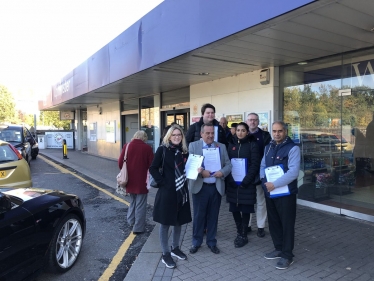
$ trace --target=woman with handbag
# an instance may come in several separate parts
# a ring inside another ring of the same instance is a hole
[[[183,130],[177,125],[172,125],[167,132],[163,139],[163,143],[157,150],[149,171],[152,176],[157,183],[157,192],[154,203],[153,216],[154,221],[160,223],[160,229],[159,233],[161,246],[163,251],[162,258],[162,262],[169,268],[173,268],[177,266],[172,257],[173,256],[184,261],[188,257],[181,251],[179,246],[180,242],[181,226],[192,221],[187,183],[185,172],[185,166],[188,156],[187,148]],[[168,242],[168,233],[170,226],[173,226],[172,243],[171,251]],[[159,173],[162,168],[162,174]]]
[[[254,213],[254,205],[256,202],[256,181],[259,180],[259,170],[261,159],[260,152],[254,136],[248,135],[249,129],[248,125],[242,121],[236,128],[236,133],[233,137],[228,149],[228,154],[233,166],[242,167],[244,177],[234,179],[231,173],[226,179],[226,184],[227,188],[226,193],[226,198],[230,205],[228,210],[233,213],[233,215],[237,230],[237,235],[233,245],[236,247],[242,247],[248,243],[247,233],[248,231],[247,227],[250,219],[250,213]]]
[[[126,187],[126,191],[130,196],[131,202],[127,212],[127,221],[130,226],[133,226],[133,234],[140,234],[145,231],[146,221],[147,193],[148,195],[147,182],[147,173],[153,159],[153,152],[151,146],[146,144],[147,138],[147,134],[142,130],[136,132],[130,142],[124,145],[118,161],[119,168],[122,169],[125,153],[127,147],[127,161],[126,159],[128,180]]]

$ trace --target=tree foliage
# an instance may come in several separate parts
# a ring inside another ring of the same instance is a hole
[[[0,122],[14,122],[16,118],[16,114],[14,98],[13,96],[5,86],[0,85]]]
[[[43,125],[52,126],[53,126],[60,129],[61,128],[68,130],[70,129],[70,121],[68,120],[60,120],[60,112],[58,111],[41,111],[40,114],[39,120]]]
[[[331,85],[322,84],[317,90],[313,90],[310,85],[306,85],[299,87],[290,87],[284,89],[284,121],[287,123],[295,123],[295,116],[299,117],[300,126],[305,129],[314,128],[326,128],[334,126],[347,125],[354,127],[364,128],[373,119],[374,105],[374,99],[373,90],[367,87],[358,87],[352,88],[352,95],[341,97],[338,93],[339,89]]]

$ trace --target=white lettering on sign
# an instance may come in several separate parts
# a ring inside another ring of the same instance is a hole
[[[62,83],[61,81],[57,87],[58,90],[61,91],[62,94],[67,92],[69,91],[70,81],[71,80],[69,80]]]
[[[370,62],[370,60],[367,64],[367,65],[363,74],[361,75],[359,70],[358,67],[359,63],[352,64],[353,67],[357,78],[359,83],[359,86],[362,86],[364,78],[368,70],[373,80],[374,83],[374,71],[372,66]]]

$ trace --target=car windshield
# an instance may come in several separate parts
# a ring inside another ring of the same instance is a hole
[[[8,144],[5,145],[1,145],[0,148],[0,163],[8,162],[12,161],[16,161],[20,159],[18,157]]]
[[[20,143],[22,142],[21,131],[16,129],[11,129],[7,128],[7,129],[0,130],[0,140],[1,140],[13,143]]]

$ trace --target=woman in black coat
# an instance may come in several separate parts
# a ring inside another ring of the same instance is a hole
[[[168,268],[174,268],[176,265],[171,256],[175,256],[179,259],[187,259],[186,255],[180,250],[179,245],[181,230],[181,226],[192,221],[187,183],[185,172],[185,166],[188,156],[186,143],[182,129],[177,125],[172,125],[167,132],[163,140],[163,144],[157,150],[153,161],[149,170],[150,173],[157,183],[158,188],[154,203],[153,216],[154,221],[160,223],[160,241],[163,252],[162,261]],[[170,226],[173,226],[173,234],[172,247],[171,252],[168,243],[168,232]],[[163,167],[163,174],[159,174],[159,168]]]
[[[227,178],[227,184],[226,197],[230,205],[229,211],[232,212],[237,228],[237,236],[234,242],[235,247],[242,247],[248,243],[247,232],[247,228],[250,217],[250,213],[254,213],[254,205],[256,202],[256,183],[259,179],[259,170],[261,159],[260,152],[256,140],[252,135],[248,135],[249,129],[248,125],[242,121],[236,128],[236,135],[234,135],[232,141],[229,145],[228,152],[230,160],[234,158],[238,158],[247,159],[247,165],[246,174],[243,179],[234,179],[231,173]]]

